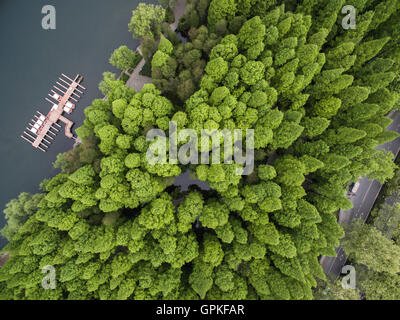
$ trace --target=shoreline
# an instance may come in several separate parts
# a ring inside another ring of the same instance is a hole
[[[27,35],[25,25],[32,21],[37,23],[35,16],[28,13],[42,7],[37,3],[29,2],[24,11],[24,23],[18,22],[21,13],[16,8],[16,4],[7,0],[2,15],[2,23],[12,26],[11,34],[21,33],[21,37],[7,37],[7,50],[3,52],[5,58],[10,59],[16,56],[10,51],[21,52],[21,60],[18,64],[18,73],[30,83],[22,93],[15,95],[21,88],[17,81],[6,81],[5,93],[5,108],[3,116],[3,126],[4,150],[8,156],[4,163],[3,191],[1,199],[2,207],[0,217],[0,229],[7,225],[7,221],[3,212],[9,202],[23,192],[34,194],[41,192],[39,186],[42,181],[58,174],[59,170],[54,168],[52,164],[56,159],[57,155],[67,152],[72,149],[76,141],[59,136],[52,147],[44,154],[40,151],[34,150],[19,138],[26,124],[24,119],[29,120],[36,109],[48,111],[44,97],[48,92],[55,77],[63,72],[82,73],[87,79],[87,87],[90,91],[86,92],[79,104],[79,109],[74,112],[72,119],[76,125],[74,129],[81,126],[85,117],[83,111],[88,106],[97,98],[101,98],[102,94],[98,90],[98,84],[101,80],[102,71],[117,71],[108,63],[108,58],[113,49],[126,42],[132,48],[136,48],[140,43],[127,31],[127,25],[138,2],[118,2],[118,4],[108,1],[102,2],[98,7],[85,6],[74,15],[74,19],[78,21],[67,28],[58,28],[54,31],[44,32],[42,28],[35,28]],[[62,49],[62,39],[67,38],[72,32],[76,35],[70,39],[68,47],[75,47],[80,46],[80,50],[91,58],[87,64],[84,58],[74,61],[74,55],[67,54],[68,50]],[[69,13],[76,11],[66,2],[58,2],[57,18],[66,22],[70,17]],[[29,59],[23,57],[27,55],[18,49],[27,43],[34,45],[34,53],[29,55]],[[111,14],[116,15],[121,18],[106,26],[102,22]],[[14,75],[14,65],[6,64],[4,70],[5,74]],[[0,236],[0,249],[4,248],[8,243],[7,239]],[[102,35],[96,43],[89,44],[87,39],[98,37],[99,31]],[[41,50],[50,54],[45,59]],[[36,63],[31,64],[30,59]]]
[[[127,86],[133,89],[138,92],[143,88],[144,84],[152,83],[152,78],[140,75],[140,71],[141,72],[146,62],[143,57],[142,58],[137,65],[133,70],[125,84]],[[174,9],[174,15],[175,19],[174,23],[170,24],[171,30],[175,32],[178,26],[180,18],[186,13],[186,0],[178,0]],[[72,149],[74,149],[80,145],[83,141],[78,137],[77,137]],[[135,51],[139,53],[142,57],[141,45],[139,44]],[[118,79],[124,74],[126,70],[122,71]],[[108,96],[104,96],[102,100],[106,100]]]

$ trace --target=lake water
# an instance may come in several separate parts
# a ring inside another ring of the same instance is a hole
[[[59,134],[47,153],[41,152],[19,138],[36,111],[47,114],[51,105],[44,100],[61,73],[74,77],[79,73],[85,77],[83,84],[87,89],[85,94],[78,104],[76,109],[68,118],[75,122],[75,129],[82,124],[84,117],[83,110],[96,98],[101,98],[101,93],[96,89],[104,71],[117,71],[107,62],[113,50],[121,45],[126,45],[132,49],[136,48],[138,43],[127,30],[132,11],[139,2],[156,3],[156,0],[55,0],[51,1],[33,0],[0,0],[0,57],[1,71],[0,84],[1,102],[0,133],[1,153],[0,168],[1,172],[0,187],[0,230],[4,225],[4,218],[2,212],[7,202],[22,192],[38,192],[39,183],[44,179],[53,176],[59,172],[51,166],[58,153],[68,151],[73,145],[74,141],[64,137],[63,133]],[[42,17],[42,7],[48,4],[54,5],[56,9],[56,30],[43,30],[41,25]],[[5,239],[0,238],[0,249],[6,244]]]

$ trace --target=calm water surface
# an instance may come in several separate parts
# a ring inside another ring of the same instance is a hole
[[[67,151],[72,147],[74,142],[59,134],[47,153],[36,150],[19,138],[26,126],[37,110],[46,115],[51,105],[44,100],[60,74],[64,73],[73,78],[78,72],[85,77],[83,84],[87,89],[85,94],[79,102],[75,111],[67,117],[75,122],[74,130],[83,123],[84,116],[83,111],[95,98],[101,98],[101,94],[96,87],[102,78],[102,72],[107,71],[119,72],[108,63],[108,59],[114,49],[124,44],[134,50],[139,42],[133,39],[128,30],[128,25],[132,12],[139,2],[156,3],[156,0],[55,0],[51,1],[33,0],[0,0],[0,62],[1,66],[0,89],[1,100],[0,135],[1,154],[0,167],[1,172],[0,187],[0,230],[4,224],[3,210],[7,202],[22,192],[38,192],[38,185],[43,179],[51,177],[59,172],[51,166],[58,153]],[[52,4],[56,9],[56,30],[43,30],[41,26],[42,14],[42,6]],[[0,238],[0,249],[6,244],[5,238]]]

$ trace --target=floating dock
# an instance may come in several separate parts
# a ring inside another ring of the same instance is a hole
[[[34,118],[21,136],[21,138],[30,143],[33,147],[45,152],[46,152],[52,142],[60,130],[61,125],[57,123],[59,121],[65,124],[65,136],[72,139],[75,139],[71,131],[71,129],[74,123],[70,120],[63,116],[63,113],[71,114],[75,108],[78,101],[86,88],[81,85],[83,78],[81,75],[77,75],[74,80],[63,74],[58,78],[60,82],[57,81],[55,86],[52,87],[57,91],[52,90],[48,96],[52,99],[46,98],[46,100],[53,106],[46,116],[42,114],[38,111]]]

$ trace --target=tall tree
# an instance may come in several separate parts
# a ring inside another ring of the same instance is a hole
[[[132,16],[131,20],[129,24],[129,29],[133,34],[134,38],[138,38],[146,36],[158,37],[161,32],[161,25],[165,18],[165,9],[158,5],[139,3],[138,7],[132,12]]]

